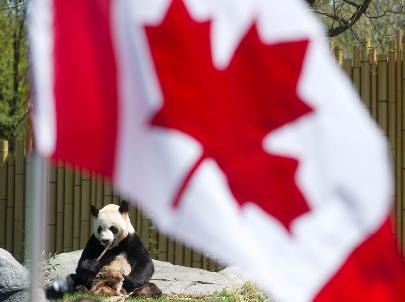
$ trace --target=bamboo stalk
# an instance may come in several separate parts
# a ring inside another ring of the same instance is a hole
[[[8,158],[8,163],[7,167],[8,169],[7,174],[8,178],[7,183],[7,198],[6,219],[6,223],[7,227],[6,234],[6,248],[9,252],[13,253],[14,226],[13,222],[14,216],[14,198],[15,194],[14,190],[15,186],[15,157],[13,153],[9,153]]]
[[[189,267],[193,266],[192,265],[192,253],[191,249],[186,246],[185,245],[184,252],[184,261],[183,265]]]
[[[175,264],[178,265],[183,265],[184,263],[184,247],[180,242],[176,240],[175,247]]]
[[[5,161],[2,166],[1,164],[0,167],[0,248],[5,248],[6,246],[6,234],[7,222],[6,218],[7,202],[7,190],[8,174],[7,176],[8,166],[7,161]]]
[[[102,177],[98,175],[97,177],[96,202],[96,206],[99,210],[100,209],[103,207],[104,195],[104,184],[103,179]]]
[[[158,249],[159,253],[158,256],[158,260],[164,261],[168,261],[168,237],[163,234],[159,233],[158,242]]]
[[[107,205],[112,203],[112,189],[108,181],[104,181],[104,187],[103,191],[104,195],[103,200],[103,206]]]
[[[370,71],[371,69],[370,76],[370,91],[371,111],[372,117],[377,121],[378,112],[377,89],[377,54],[376,49],[372,49],[370,55]]]
[[[175,243],[173,239],[169,238],[168,241],[168,248],[167,261],[173,264],[175,264]]]
[[[4,164],[7,158],[8,154],[9,147],[8,145],[8,141],[6,140],[0,140],[0,167]]]
[[[81,198],[80,221],[80,248],[84,248],[90,236],[90,193],[91,195],[90,188],[90,175],[86,172],[87,173],[82,172],[81,185]]]
[[[57,236],[56,237],[55,246],[56,252],[63,252],[64,234],[64,228],[63,230],[64,223],[64,171],[64,165],[61,161],[57,163],[56,171],[57,175],[56,176],[56,232]]]
[[[352,79],[352,59],[348,58],[347,58],[343,60],[343,69],[346,74],[351,81]]]
[[[81,213],[80,215],[81,191],[81,173],[79,169],[75,167],[74,179],[73,212],[73,249],[76,250],[80,248],[80,219]]]
[[[24,257],[24,247],[23,243],[24,239],[24,200],[25,178],[25,150],[23,141],[17,141],[15,155],[16,153],[15,170],[15,193],[14,216],[14,237],[13,248],[15,256],[18,260],[22,261]]]
[[[368,41],[367,46],[362,49],[361,53],[361,57],[360,84],[360,94],[362,99],[366,106],[369,110],[371,113],[371,99],[370,78],[370,74],[371,70],[370,65],[370,56],[369,49],[370,45],[370,41],[368,38]]]
[[[64,178],[64,220],[63,218],[64,223],[63,228],[64,232],[63,241],[63,251],[68,252],[73,250],[73,210],[74,188],[74,176],[72,168],[65,166],[64,173],[65,173]]]
[[[361,82],[361,78],[360,73],[361,63],[360,50],[358,47],[354,47],[353,50],[353,60],[352,77],[353,83],[356,89],[360,96]]]
[[[192,260],[193,258],[192,263],[192,267],[195,268],[202,268],[202,257],[201,253],[197,252],[198,251],[193,251]]]
[[[378,65],[377,69],[378,83],[378,117],[377,119],[379,124],[386,135],[388,134],[388,107],[387,100],[388,102],[387,81],[387,56],[384,54],[380,54],[378,57]]]
[[[48,172],[48,218],[49,216],[48,223],[48,252],[52,253],[56,252],[56,169],[54,165],[48,167],[49,174]]]

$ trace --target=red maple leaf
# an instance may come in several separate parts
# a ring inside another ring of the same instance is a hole
[[[203,152],[184,180],[173,203],[177,207],[192,175],[204,159],[214,159],[227,178],[230,190],[240,206],[249,203],[254,203],[266,212],[280,221],[288,230],[293,219],[309,210],[308,206],[295,182],[295,174],[298,163],[295,159],[270,154],[263,149],[263,138],[272,131],[312,111],[310,107],[300,100],[296,93],[298,81],[308,43],[308,40],[268,45],[261,43],[254,23],[240,43],[226,69],[220,70],[214,66],[210,42],[211,21],[197,22],[192,19],[182,1],[174,0],[171,5],[163,22],[156,26],[147,26],[145,30],[165,102],[162,107],[151,120],[151,125],[175,129],[196,139],[203,147]]]

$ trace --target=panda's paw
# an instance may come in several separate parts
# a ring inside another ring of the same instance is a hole
[[[69,278],[56,280],[51,284],[46,286],[45,289],[46,298],[49,299],[59,299],[63,298],[64,293],[72,291],[74,288],[73,281],[72,279],[68,277]]]
[[[100,262],[94,259],[87,259],[82,262],[81,266],[83,270],[84,271],[91,274],[97,274],[97,273],[100,269]]]

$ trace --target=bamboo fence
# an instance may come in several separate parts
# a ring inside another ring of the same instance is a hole
[[[84,248],[86,243],[92,232],[93,217],[90,212],[90,205],[94,204],[99,208],[111,203],[120,204],[121,198],[106,181],[94,174],[89,174],[77,168],[64,165],[61,161],[49,166],[48,181],[48,196],[47,249],[46,254],[53,253],[67,252]],[[0,248],[4,248],[11,252],[19,261],[24,261],[24,235],[25,213],[27,208],[25,204],[25,194],[30,191],[26,187],[26,176],[31,168],[31,157],[23,142],[17,142],[15,151],[9,151],[7,141],[0,141]],[[181,243],[158,232],[151,222],[149,218],[144,216],[141,210],[130,206],[130,218],[137,232],[155,259],[166,261],[175,264],[215,271],[221,268],[219,264],[208,256],[193,250]]]
[[[375,49],[368,47],[353,49],[351,58],[343,58],[343,50],[336,46],[334,50],[338,63],[352,81],[370,114],[377,122],[389,140],[395,178],[395,202],[393,210],[396,218],[396,234],[401,250],[405,250],[405,225],[404,221],[405,201],[405,179],[404,175],[405,163],[405,102],[405,54],[402,43],[402,34],[398,32],[397,40],[390,42],[388,52],[377,54]],[[75,167],[69,167],[59,162],[49,167],[48,212],[47,232],[48,236],[47,253],[66,252],[83,248],[92,231],[92,218],[89,210],[91,203],[99,208],[110,203],[119,204],[121,198],[108,183],[95,174],[89,174]],[[29,205],[25,204],[25,196],[29,190],[26,189],[26,176],[31,168],[31,157],[23,142],[17,142],[15,150],[11,152],[6,141],[0,141],[0,248],[5,248],[21,261],[24,257],[24,234],[25,212]],[[193,250],[181,243],[158,232],[151,222],[139,209],[132,207],[130,211],[131,220],[136,230],[154,258],[175,264],[211,270],[220,270],[220,265],[209,257]]]

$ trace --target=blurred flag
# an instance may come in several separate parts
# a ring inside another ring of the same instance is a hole
[[[392,180],[386,141],[363,107],[351,86],[333,61],[322,28],[302,0],[172,0],[69,0],[33,0],[30,23],[35,96],[33,119],[37,149],[45,156],[66,161],[109,177],[120,192],[138,201],[161,229],[229,263],[237,264],[283,301],[403,301],[404,278],[402,262],[394,243],[390,215],[392,195]]]

